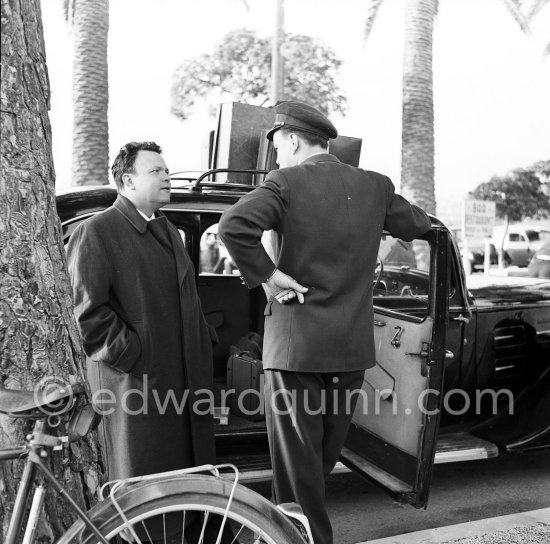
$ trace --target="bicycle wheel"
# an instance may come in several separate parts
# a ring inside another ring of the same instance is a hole
[[[117,495],[119,505],[143,542],[173,544],[177,542],[187,544],[215,544],[221,519],[225,512],[229,496],[233,485],[231,481],[204,475],[187,475],[173,479],[151,480],[130,485],[122,490]],[[228,516],[222,544],[305,544],[304,540],[292,522],[264,497],[245,487],[237,484]],[[121,535],[126,535],[120,515],[110,499],[106,499],[87,512],[93,523],[110,542],[123,542]],[[98,541],[82,521],[78,519],[57,544],[94,544]]]

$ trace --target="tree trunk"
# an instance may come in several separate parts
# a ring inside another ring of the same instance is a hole
[[[271,75],[271,103],[273,107],[278,101],[283,99],[284,95],[284,61],[281,50],[284,40],[284,0],[275,0],[275,12],[275,29],[272,46]]]
[[[1,114],[0,239],[0,385],[15,389],[31,389],[42,380],[83,381],[81,345],[72,310],[71,293],[61,235],[61,226],[56,212],[50,126],[48,114],[50,91],[47,71],[39,0],[3,0],[1,10],[2,24],[1,71]],[[90,503],[98,485],[97,451],[95,441],[71,446],[70,452],[56,452],[50,462],[53,471],[80,504],[86,506]],[[21,471],[21,462],[1,462],[0,467],[0,532],[5,535]],[[49,537],[56,535],[73,520],[63,501],[50,492],[46,505],[47,519],[40,532]],[[0,415],[0,448],[21,444],[30,425],[24,420],[16,420]]]
[[[434,120],[433,97],[433,69],[432,64],[434,19],[437,9],[437,0],[406,0],[405,5],[405,42],[403,88],[402,151],[401,193],[430,213],[435,213],[434,174]]]
[[[108,169],[109,165],[108,110],[108,81],[107,48],[109,20],[109,7],[108,0],[74,0],[72,26],[74,35],[73,76],[73,114],[72,185],[100,185],[109,183]]]

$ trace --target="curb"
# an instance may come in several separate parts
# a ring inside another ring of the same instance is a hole
[[[450,540],[477,536],[482,534],[508,530],[520,526],[531,526],[540,523],[550,523],[550,507],[542,509],[509,515],[490,518],[433,529],[425,530],[373,540],[361,542],[356,544],[441,544]]]

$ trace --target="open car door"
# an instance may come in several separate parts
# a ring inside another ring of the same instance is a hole
[[[374,328],[376,351],[376,365],[365,372],[364,379],[341,460],[350,468],[382,486],[398,501],[409,503],[419,508],[426,507],[434,459],[439,420],[445,353],[445,341],[449,287],[449,240],[445,230],[435,227],[421,239],[406,243],[385,234],[380,246],[379,261],[373,293],[374,303]]]

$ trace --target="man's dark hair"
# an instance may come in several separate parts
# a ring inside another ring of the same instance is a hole
[[[162,149],[154,142],[130,142],[121,148],[111,167],[113,177],[119,191],[123,188],[124,184],[122,180],[123,173],[134,173],[134,165],[139,151],[152,151],[161,155]]]
[[[298,135],[308,144],[314,146],[320,146],[324,149],[328,149],[328,139],[325,138],[319,135],[308,132],[289,126],[284,126],[279,129],[282,133],[288,134],[290,133],[294,133]]]

